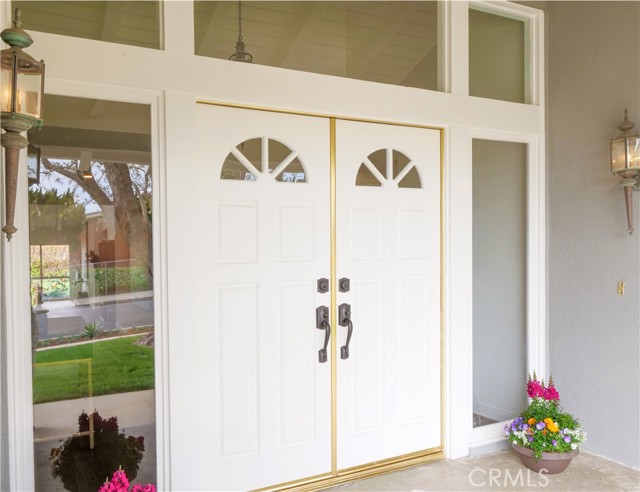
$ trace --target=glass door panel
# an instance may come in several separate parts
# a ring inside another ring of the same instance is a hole
[[[526,379],[526,226],[527,222],[526,203],[526,166],[527,145],[521,143],[473,140],[473,387],[474,427],[481,426],[513,418],[526,406],[524,383]]]
[[[30,239],[32,295],[34,448],[36,491],[68,491],[95,490],[120,467],[137,483],[155,482],[154,313],[153,291],[150,132],[150,110],[148,106],[59,96],[45,96],[47,126],[29,136],[42,150],[42,167],[39,183],[29,187]]]

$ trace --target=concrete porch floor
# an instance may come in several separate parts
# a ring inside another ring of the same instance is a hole
[[[510,449],[500,452],[479,456],[436,462],[326,489],[327,492],[434,492],[438,491],[453,492],[480,491],[553,491],[572,492],[595,491],[599,492],[640,491],[640,471],[585,452],[574,459],[567,470],[557,475],[540,475],[529,470],[522,466],[517,456]]]

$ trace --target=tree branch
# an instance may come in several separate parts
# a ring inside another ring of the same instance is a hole
[[[87,181],[77,174],[62,166],[54,164],[47,158],[43,158],[42,161],[44,168],[50,171],[55,172],[71,180],[77,184],[95,200],[98,205],[103,206],[109,206],[113,205],[113,201],[109,198],[94,180]]]

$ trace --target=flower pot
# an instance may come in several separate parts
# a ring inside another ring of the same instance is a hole
[[[511,446],[518,455],[523,465],[529,469],[538,473],[555,474],[560,473],[568,467],[572,459],[579,454],[579,449],[563,453],[543,452],[541,458],[536,462],[533,450],[511,443]]]

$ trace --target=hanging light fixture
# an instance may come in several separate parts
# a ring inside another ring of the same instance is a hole
[[[5,29],[0,34],[2,40],[11,47],[1,51],[1,85],[0,106],[1,110],[0,125],[5,132],[1,136],[0,144],[5,148],[5,176],[6,224],[1,228],[9,241],[17,230],[14,222],[20,150],[28,147],[28,140],[20,134],[32,128],[39,128],[42,124],[42,105],[44,93],[44,61],[38,61],[21,50],[30,46],[33,41],[29,34],[21,28],[21,12],[16,8],[13,27]]]
[[[628,110],[625,109],[624,116],[624,121],[618,125],[618,129],[624,133],[622,135],[611,140],[610,146],[611,150],[611,168],[612,172],[622,177],[620,184],[624,189],[628,229],[630,235],[634,232],[633,221],[633,202],[632,191],[640,189],[640,135],[634,135],[630,132],[636,125],[628,119]]]
[[[237,1],[238,9],[238,39],[236,45],[236,50],[229,58],[229,60],[247,63],[252,63],[253,57],[251,54],[245,51],[245,45],[243,41],[242,30],[242,12],[241,1]]]

